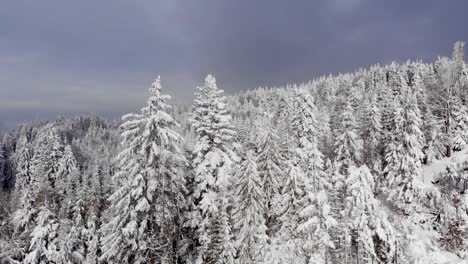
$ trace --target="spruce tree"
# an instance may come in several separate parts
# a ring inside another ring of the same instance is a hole
[[[85,246],[86,250],[85,263],[90,264],[95,264],[99,263],[100,244],[99,241],[100,238],[97,223],[98,220],[96,215],[93,213],[89,217],[86,225],[86,229],[84,230]]]
[[[452,115],[453,122],[452,129],[450,136],[451,139],[452,149],[458,151],[464,148],[467,143],[468,137],[468,111],[466,106],[462,104],[459,100],[454,100],[453,104]]]
[[[103,228],[104,236],[102,240],[102,254],[100,259],[109,263],[145,263],[149,262],[172,263],[177,259],[176,243],[178,234],[178,222],[180,218],[180,210],[185,206],[184,195],[185,191],[184,182],[184,175],[182,170],[185,160],[181,154],[178,145],[181,140],[180,135],[171,128],[177,124],[167,112],[170,108],[166,101],[170,98],[162,94],[159,76],[152,85],[146,107],[142,109],[140,114],[130,114],[123,117],[124,122],[121,126],[122,132],[123,148],[117,158],[119,163],[119,170],[113,178],[120,185],[109,198],[110,205],[108,211],[111,217]]]
[[[25,192],[31,183],[33,175],[32,166],[33,149],[27,138],[23,136],[20,140],[21,144],[21,148],[16,152],[17,168],[16,179],[15,190],[18,196],[21,200],[25,194]]]
[[[302,168],[306,175],[307,181],[311,183],[313,189],[318,189],[316,188],[323,175],[323,156],[318,147],[318,139],[317,122],[315,116],[315,108],[312,96],[307,91],[300,89],[296,90],[295,113],[292,122],[293,130],[295,134],[296,144],[296,152],[300,160]]]
[[[237,240],[238,260],[241,263],[257,263],[262,262],[265,247],[267,243],[267,236],[266,232],[267,228],[265,222],[265,195],[263,191],[261,179],[258,173],[256,159],[251,150],[247,152],[245,159],[241,165],[236,176],[237,182],[235,185],[235,192],[236,206],[233,217],[234,221],[234,226],[237,232],[236,239]]]
[[[414,97],[408,96],[402,108],[397,101],[393,117],[394,130],[388,143],[385,156],[386,164],[384,171],[386,179],[388,191],[388,199],[393,201],[396,206],[408,213],[410,209],[417,207],[420,196],[421,188],[420,176],[423,157],[422,146],[424,137],[420,129],[421,120],[419,110],[417,104],[415,104]]]
[[[366,150],[363,156],[364,162],[374,173],[378,173],[380,171],[382,139],[383,139],[383,128],[381,122],[382,118],[380,110],[377,103],[377,98],[374,97],[371,101],[368,107],[367,112],[367,117],[364,123],[365,127],[365,132],[364,141]],[[374,176],[380,176],[379,174]]]
[[[346,206],[345,214],[349,224],[353,241],[357,244],[353,247],[354,258],[359,259],[366,257],[377,257],[377,250],[373,240],[377,237],[391,246],[393,246],[394,240],[393,230],[391,226],[383,215],[379,213],[378,203],[374,196],[374,178],[367,166],[364,165],[359,168],[351,167],[349,176],[346,180],[347,189]],[[393,253],[392,248],[385,254],[391,256]],[[383,253],[379,251],[379,256]]]
[[[226,109],[225,99],[222,95],[223,91],[217,88],[216,80],[212,75],[208,75],[203,86],[198,88],[191,118],[191,124],[195,130],[195,140],[193,150],[193,163],[195,175],[195,188],[194,193],[195,203],[187,224],[196,230],[197,254],[196,263],[224,263],[228,260],[233,258],[231,235],[227,231],[231,229],[227,220],[230,214],[228,190],[232,183],[231,174],[232,167],[237,160],[237,156],[234,152],[232,144],[236,134],[231,124],[231,116]]]
[[[362,143],[356,131],[357,126],[350,101],[346,101],[345,107],[341,115],[341,120],[336,132],[335,149],[336,160],[340,166],[340,171],[342,174],[346,174],[349,167],[354,165],[361,160],[361,151]]]
[[[29,264],[64,263],[64,257],[62,253],[59,249],[58,236],[57,238],[58,224],[56,218],[53,212],[49,209],[50,205],[46,201],[45,205],[38,209],[37,224],[31,232],[31,238],[29,248],[27,249],[25,258],[22,263]]]
[[[278,146],[277,142],[280,138],[276,135],[276,131],[272,128],[268,127],[262,130],[257,145],[258,158],[257,156],[258,173],[262,184],[261,184],[265,198],[265,217],[266,223],[268,230],[267,232],[270,236],[277,228],[277,217],[275,214],[275,209],[277,206],[277,202],[285,173],[284,174],[285,161]]]
[[[329,258],[329,250],[335,248],[331,235],[331,231],[337,224],[337,222],[333,216],[333,215],[328,197],[328,189],[332,186],[321,186],[314,192],[309,192],[306,205],[300,212],[301,222],[298,227],[298,231],[301,235],[304,242],[302,247],[309,263],[326,263]]]
[[[425,155],[424,160],[425,164],[429,164],[433,162],[438,159],[442,158],[445,154],[444,137],[442,129],[443,127],[440,120],[439,120],[433,115],[431,110],[427,109],[423,117],[422,130],[424,134],[425,140],[426,138],[426,143],[423,149]]]
[[[282,251],[290,255],[292,260],[296,261],[300,259],[304,260],[304,253],[300,246],[304,244],[299,234],[298,229],[300,222],[299,212],[304,208],[304,206],[306,191],[306,177],[300,166],[300,161],[298,157],[294,157],[288,161],[286,169],[287,173],[285,182],[281,192],[281,203],[278,214],[281,222],[281,227],[278,233],[278,243]]]
[[[27,261],[23,259],[27,255],[33,256],[36,250],[43,250],[37,248],[39,245],[33,245],[33,236],[37,236],[41,234],[32,235],[32,232],[42,232],[41,221],[40,217],[41,213],[47,214],[46,218],[55,223],[54,226],[58,231],[59,223],[57,213],[59,206],[57,196],[58,191],[54,188],[57,177],[58,166],[61,155],[61,141],[58,135],[58,130],[53,124],[42,127],[37,141],[33,150],[30,162],[27,160],[31,154],[29,151],[22,153],[24,158],[22,167],[25,174],[20,176],[25,177],[21,180],[25,187],[17,210],[14,214],[12,220],[15,231],[15,237],[20,242],[19,246],[24,250],[25,254],[18,254],[18,260]],[[53,254],[61,254],[59,245],[59,241],[55,241],[57,248],[53,249]]]

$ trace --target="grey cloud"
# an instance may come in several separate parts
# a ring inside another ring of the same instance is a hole
[[[365,67],[375,63],[387,63],[393,60],[419,59],[432,60],[438,55],[449,55],[453,41],[468,40],[467,16],[468,2],[461,0],[447,1],[425,0],[410,1],[358,0],[302,1],[246,1],[192,1],[152,0],[130,1],[125,0],[79,1],[44,0],[5,0],[0,10],[0,120],[9,123],[24,119],[28,111],[39,117],[48,117],[60,112],[91,112],[111,114],[138,110],[144,102],[148,86],[157,73],[161,75],[165,92],[171,94],[176,101],[188,102],[199,84],[207,73],[215,74],[220,86],[230,93],[263,85],[280,85],[290,82],[306,81],[323,74],[352,71],[361,66]]]

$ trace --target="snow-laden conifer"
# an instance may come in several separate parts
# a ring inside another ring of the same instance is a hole
[[[234,227],[236,230],[236,235],[238,254],[238,260],[242,263],[258,263],[262,261],[265,247],[267,243],[267,228],[265,222],[265,195],[262,186],[261,178],[258,173],[256,158],[253,151],[249,150],[236,175],[235,193],[236,205],[233,216],[234,220]]]
[[[340,173],[346,174],[347,169],[355,164],[360,161],[361,157],[361,151],[362,143],[357,133],[357,124],[355,118],[353,114],[353,110],[350,102],[347,101],[344,110],[341,115],[340,122],[336,132],[335,151],[336,159],[340,166]]]
[[[125,123],[121,124],[123,149],[117,157],[119,164],[119,170],[113,178],[118,185],[114,193],[109,197],[110,206],[108,210],[111,217],[108,223],[103,227],[102,252],[100,259],[109,263],[146,263],[156,261],[163,263],[173,263],[177,257],[175,248],[177,235],[177,224],[180,218],[180,211],[184,204],[184,175],[181,169],[185,161],[179,150],[178,144],[181,140],[180,135],[171,128],[177,124],[167,112],[170,108],[166,101],[170,98],[161,94],[161,84],[159,77],[152,84],[146,107],[142,109],[140,114],[130,114],[123,117]]]
[[[31,237],[29,247],[26,252],[26,255],[23,263],[28,264],[64,263],[64,257],[59,248],[57,235],[58,225],[56,217],[52,211],[48,207],[50,206],[47,203],[38,209],[37,223],[31,233]]]
[[[285,161],[277,142],[280,138],[276,135],[276,131],[272,127],[267,127],[260,132],[260,136],[257,145],[257,150],[258,154],[257,159],[258,172],[261,182],[262,189],[265,196],[265,218],[269,235],[272,231],[277,229],[277,217],[276,213],[277,203],[284,178]]]
[[[386,163],[384,170],[388,189],[389,199],[393,201],[397,207],[404,210],[408,213],[410,208],[414,208],[418,203],[422,189],[420,178],[423,155],[422,146],[423,135],[420,129],[421,120],[418,107],[409,99],[402,108],[398,102],[395,103],[395,109],[393,115],[393,122],[394,128],[390,136],[390,139],[387,145],[385,157]]]
[[[195,140],[193,150],[193,164],[195,175],[194,197],[196,202],[187,222],[189,226],[196,229],[196,238],[198,245],[196,252],[197,258],[196,263],[225,263],[226,259],[232,258],[230,251],[233,242],[229,240],[232,235],[227,232],[231,229],[229,222],[224,219],[219,219],[220,215],[224,218],[229,217],[228,206],[229,197],[226,192],[232,183],[232,167],[238,158],[233,150],[233,143],[235,132],[231,124],[231,117],[226,108],[225,98],[222,94],[223,90],[218,89],[215,78],[211,75],[207,75],[203,87],[198,87],[191,117],[191,124],[195,130]],[[221,241],[220,236],[224,236]]]
[[[367,166],[364,165],[358,168],[351,167],[349,176],[346,180],[347,189],[345,214],[349,224],[350,229],[352,233],[352,239],[356,242],[354,249],[356,259],[360,259],[363,257],[377,257],[376,246],[374,243],[375,237],[377,237],[391,247],[390,250],[393,250],[394,239],[393,229],[384,216],[380,211],[379,205],[374,196],[374,178]],[[392,256],[393,252],[386,252],[387,256]],[[383,253],[379,251],[379,256]]]

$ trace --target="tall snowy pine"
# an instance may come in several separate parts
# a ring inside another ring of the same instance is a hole
[[[277,212],[276,210],[278,197],[279,195],[285,173],[284,172],[285,162],[277,143],[278,137],[275,130],[272,128],[268,127],[261,132],[257,146],[258,157],[257,158],[258,173],[262,183],[263,192],[265,195],[265,218],[268,229],[267,233],[272,235],[273,231],[277,229]]]
[[[170,96],[160,95],[161,85],[159,76],[153,83],[150,89],[150,96],[147,102],[147,106],[142,109],[140,114],[130,114],[123,117],[124,122],[121,126],[122,131],[123,149],[117,157],[120,167],[113,180],[120,185],[109,198],[110,205],[108,211],[111,216],[110,221],[103,226],[102,252],[101,260],[110,263],[174,263],[177,258],[177,248],[178,224],[180,220],[180,211],[184,206],[184,175],[182,170],[185,160],[178,147],[182,137],[171,128],[177,124],[167,112],[170,108],[166,102]]]
[[[351,103],[347,100],[343,113],[341,114],[341,118],[339,126],[337,130],[336,135],[335,149],[336,159],[340,166],[340,173],[346,174],[349,167],[355,164],[360,161],[361,157],[361,148],[362,143],[357,133],[357,124],[354,117]]]
[[[253,152],[249,150],[245,159],[241,165],[236,176],[235,193],[236,206],[234,210],[233,220],[235,229],[237,234],[236,236],[238,253],[238,261],[245,264],[262,262],[265,247],[267,243],[267,236],[266,232],[267,228],[265,224],[265,195],[263,191],[261,179],[258,173],[257,166]]]
[[[402,108],[397,99],[395,102],[395,109],[393,115],[393,130],[390,135],[390,139],[387,145],[385,157],[386,165],[384,169],[384,173],[386,178],[387,191],[389,195],[388,199],[393,201],[396,206],[408,213],[417,206],[419,201],[422,183],[420,181],[422,162],[424,155],[422,151],[422,143],[424,137],[420,129],[421,120],[419,110],[417,105],[411,96],[407,96],[403,102],[404,106]]]
[[[193,165],[195,173],[194,207],[188,219],[188,225],[196,230],[196,263],[232,263],[235,252],[233,246],[232,236],[229,221],[230,214],[228,189],[232,183],[231,174],[233,165],[238,159],[232,148],[235,132],[231,124],[231,116],[226,109],[225,99],[222,95],[223,91],[218,89],[215,77],[208,75],[203,86],[198,88],[191,118],[191,123],[195,130],[195,139],[193,151]]]
[[[359,168],[353,167],[350,168],[350,174],[346,181],[347,188],[345,216],[348,221],[352,239],[352,257],[357,260],[364,258],[377,258],[388,261],[394,254],[394,244],[395,240],[393,228],[387,220],[384,214],[379,211],[378,203],[374,196],[374,178],[367,166],[364,165]],[[387,247],[383,250],[378,246],[384,243]],[[374,244],[374,239],[380,243]]]
[[[312,96],[305,90],[299,89],[296,91],[295,112],[293,120],[293,129],[297,143],[296,147],[296,151],[301,161],[301,165],[305,175],[304,190],[304,197],[301,198],[300,207],[296,213],[300,216],[297,232],[298,232],[303,244],[303,249],[306,261],[318,261],[318,259],[325,260],[327,248],[334,246],[327,231],[336,223],[330,213],[330,207],[328,203],[328,196],[325,188],[330,188],[330,184],[323,169],[323,156],[318,147],[318,133],[317,128],[318,124],[315,117],[315,107]]]

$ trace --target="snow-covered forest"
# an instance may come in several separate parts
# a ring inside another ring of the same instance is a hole
[[[468,67],[464,57],[464,43],[456,42],[451,56],[441,57],[430,63],[418,61],[377,65],[351,73],[320,77],[309,82],[281,87],[259,88],[234,95],[224,95],[222,81],[209,74],[200,87],[192,87],[196,97],[191,105],[172,105],[164,89],[164,78],[157,77],[151,84],[146,102],[142,102],[141,112],[124,115],[121,121],[109,121],[95,116],[84,116],[23,124],[11,131],[0,134],[0,263],[195,263],[199,264],[264,263],[280,264],[323,263],[466,263],[468,259],[468,112]]]

